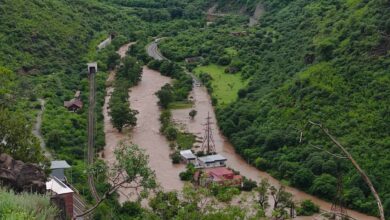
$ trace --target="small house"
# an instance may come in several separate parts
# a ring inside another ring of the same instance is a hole
[[[191,163],[194,164],[196,163],[196,158],[197,160],[196,154],[195,156],[191,150],[182,150],[184,151],[180,151],[180,155],[182,160],[183,161],[187,164]]]
[[[227,159],[221,155],[219,154],[213,154],[215,155],[211,155],[200,157],[198,158],[199,166],[206,168],[215,167],[227,166],[226,165],[226,163]]]
[[[208,186],[213,183],[214,183],[226,186],[240,186],[242,185],[242,181],[243,179],[241,175],[236,175],[232,170],[225,167],[215,167],[217,168],[213,168],[202,170],[198,170],[194,175],[194,181],[198,183],[201,186]]]
[[[65,107],[70,111],[76,112],[77,111],[81,109],[82,109],[83,105],[83,102],[79,99],[74,98],[69,101],[64,101],[64,107]]]
[[[55,177],[61,181],[66,181],[65,172],[64,174],[65,169],[67,169],[71,167],[65,160],[60,160],[58,161],[51,161],[51,165],[50,168],[51,172],[51,176]]]

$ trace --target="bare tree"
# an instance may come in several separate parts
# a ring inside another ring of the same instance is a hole
[[[370,189],[372,194],[376,200],[381,220],[385,220],[385,218],[383,206],[380,198],[370,179],[366,174],[364,171],[354,159],[352,156],[342,145],[335,137],[331,135],[328,129],[324,127],[321,123],[317,123],[310,121],[309,121],[308,125],[311,126],[315,126],[320,128],[325,134],[343,153],[351,162]],[[300,137],[300,142],[302,142],[303,136],[303,132],[302,130]]]
[[[115,192],[119,189],[133,189],[137,194],[137,199],[143,198],[141,196],[146,196],[148,192],[156,187],[156,183],[155,174],[148,166],[148,157],[143,150],[136,145],[129,146],[121,142],[115,151],[116,158],[116,162],[112,165],[110,169],[105,169],[100,167],[99,169],[92,169],[93,171],[104,170],[108,170],[107,178],[111,185],[111,186],[96,203],[95,205],[94,205],[83,213],[76,216],[73,219],[82,217],[91,213],[109,196]]]

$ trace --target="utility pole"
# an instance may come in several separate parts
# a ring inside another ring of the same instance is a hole
[[[205,128],[204,129],[205,133],[202,145],[202,151],[203,153],[206,149],[206,153],[207,155],[215,153],[215,145],[212,134],[212,130],[210,125],[212,124],[210,114],[209,116],[209,112],[208,115],[206,119],[206,124],[204,124]]]
[[[95,143],[95,108],[95,93],[96,89],[95,82],[95,76],[97,72],[97,64],[98,63],[94,62],[92,63],[88,63],[88,67],[89,89],[89,98],[88,121],[88,150],[87,161],[88,166],[91,166],[93,164],[93,160],[95,155],[94,147]],[[93,175],[88,173],[88,183],[93,197],[94,197],[95,201],[99,201],[99,196],[96,189],[94,182],[94,177]]]

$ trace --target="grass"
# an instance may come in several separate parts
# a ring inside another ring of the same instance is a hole
[[[0,218],[3,219],[54,219],[58,211],[56,208],[50,205],[50,200],[48,196],[34,194],[30,194],[26,193],[16,194],[12,191],[8,191],[3,188],[0,188]]]
[[[193,107],[193,103],[187,102],[188,101],[183,101],[181,102],[173,102],[168,105],[168,108],[171,109],[186,109],[191,108]]]
[[[247,81],[242,81],[240,73],[228,74],[224,72],[225,67],[213,64],[205,66],[200,66],[194,69],[195,73],[198,77],[200,73],[204,72],[210,74],[213,79],[211,85],[213,89],[213,95],[218,101],[218,105],[225,105],[230,103],[236,100],[238,96],[238,91],[243,88],[247,85]]]
[[[232,56],[237,56],[238,52],[237,51],[234,47],[228,47],[230,48],[225,48],[225,51],[229,56],[234,57]]]
[[[193,145],[195,142],[195,136],[193,134],[189,133],[179,132],[176,141],[180,150],[189,149],[191,149]]]

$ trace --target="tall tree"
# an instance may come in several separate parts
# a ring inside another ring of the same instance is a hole
[[[131,126],[135,126],[137,122],[137,120],[136,116],[138,112],[139,111],[130,109],[129,104],[126,102],[122,102],[118,101],[118,102],[115,101],[111,103],[110,104],[111,110],[110,108],[111,121],[114,127],[120,132],[122,132],[123,127]]]
[[[27,162],[41,162],[44,158],[41,151],[39,143],[36,137],[31,133],[31,128],[25,119],[23,115],[0,107],[0,152],[4,152],[9,154],[16,159],[21,160]]]
[[[103,168],[101,163],[97,164],[98,168],[93,168],[89,170],[94,174],[99,174],[95,172],[107,171],[106,175],[111,186],[96,203],[89,209],[83,213],[75,216],[75,219],[86,215],[94,211],[102,202],[119,189],[122,188],[132,189],[138,192],[141,191],[138,195],[136,199],[145,198],[148,194],[150,190],[154,189],[157,185],[154,171],[153,171],[148,167],[149,159],[144,150],[140,149],[137,145],[128,145],[122,142],[117,147],[115,151],[116,160],[112,167],[113,168]]]

